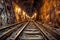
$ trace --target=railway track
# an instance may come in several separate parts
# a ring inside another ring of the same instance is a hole
[[[21,23],[23,24],[16,25],[16,27],[12,28],[7,31],[6,32],[8,33],[3,33],[5,34],[1,37],[0,38],[2,40],[58,40],[47,31],[46,30],[42,25],[40,25],[37,23],[33,21],[28,21],[30,22]]]
[[[40,25],[44,27],[43,28],[53,36],[56,40],[60,40],[60,33],[59,35],[60,32],[55,29],[51,27],[46,24],[47,25],[43,24],[39,23],[41,22],[36,22]]]
[[[8,40],[16,40],[16,39],[26,26],[29,22],[25,23],[27,24],[24,24],[16,30],[14,30],[14,32],[7,38],[5,39]]]
[[[30,25],[27,26],[27,28],[25,28],[25,30],[22,32],[22,35],[19,38],[17,38],[18,40],[28,40],[28,39],[34,40],[35,39],[35,40],[58,40],[54,37],[48,31],[45,30],[46,29],[40,26],[34,22],[33,24],[31,23]],[[38,34],[35,34],[36,31],[41,31]],[[37,38],[35,38],[35,35],[37,36]],[[39,38],[38,36],[40,35],[41,37]],[[35,26],[32,26],[32,25],[35,25]],[[30,26],[30,28],[28,28]],[[31,38],[29,36],[31,36]],[[39,39],[42,38],[42,39]],[[34,27],[36,27],[34,28]],[[26,37],[24,38],[24,37]],[[35,24],[34,24],[35,23]],[[31,24],[32,24],[32,25]],[[31,28],[31,29],[30,29]],[[33,29],[32,28],[33,28]],[[25,36],[24,35],[25,35]]]
[[[22,32],[17,38],[16,40],[44,40],[44,38],[42,34],[41,33],[41,32],[36,26],[33,22],[30,22]]]
[[[1,28],[0,33],[0,40],[4,40],[12,33],[20,27],[18,26],[22,26],[23,24],[22,22],[21,24],[19,23],[16,24],[5,28]]]

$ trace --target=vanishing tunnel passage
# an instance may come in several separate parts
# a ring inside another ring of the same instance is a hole
[[[0,40],[60,40],[60,0],[0,0]]]

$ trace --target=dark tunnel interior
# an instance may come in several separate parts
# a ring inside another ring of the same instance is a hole
[[[0,0],[0,40],[60,40],[60,0]]]
[[[32,20],[44,22],[48,23],[51,22],[52,22],[54,26],[54,23],[56,25],[60,25],[60,17],[59,19],[60,15],[60,0],[0,0],[0,17],[2,25],[13,23],[25,20]],[[10,21],[10,22],[9,23],[9,21]]]

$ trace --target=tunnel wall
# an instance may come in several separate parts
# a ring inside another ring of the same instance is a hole
[[[11,0],[0,0],[0,26],[7,25],[7,24],[11,24],[15,23],[15,19],[16,21],[15,16],[15,15],[13,11],[12,3]]]
[[[56,25],[59,25],[60,21],[60,17],[59,19],[60,15],[59,17],[60,13],[60,0],[49,0],[51,1],[46,0],[44,4],[41,9],[41,18],[43,22],[47,22],[47,23],[51,22]],[[59,22],[58,23],[58,21],[59,21]]]

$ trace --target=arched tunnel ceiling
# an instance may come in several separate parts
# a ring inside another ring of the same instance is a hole
[[[43,4],[43,0],[13,0],[19,5],[20,5],[21,8],[26,11],[29,16],[32,16],[34,11],[40,9],[41,8]]]

